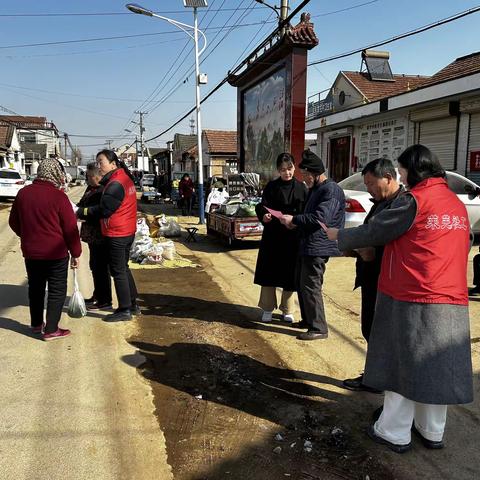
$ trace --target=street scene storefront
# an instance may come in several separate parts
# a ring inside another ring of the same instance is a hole
[[[354,90],[359,98],[353,102],[335,105],[329,98],[320,102],[324,107],[318,106],[319,100],[310,102],[305,132],[317,134],[316,151],[327,161],[332,177],[338,181],[361,169],[370,161],[381,156],[394,161],[405,148],[413,143],[424,144],[435,152],[446,169],[468,177],[477,182],[480,178],[480,170],[474,160],[478,154],[480,133],[480,54],[476,53],[457,59],[431,77],[410,77],[393,75],[387,86],[390,91],[399,90],[395,95],[385,93],[386,81],[371,79],[368,72],[354,75],[350,72],[342,73],[330,91],[338,92],[340,80],[350,79],[349,88]],[[371,100],[357,91],[368,87]],[[337,97],[345,98],[345,90],[341,90]],[[325,102],[330,107],[325,114]]]

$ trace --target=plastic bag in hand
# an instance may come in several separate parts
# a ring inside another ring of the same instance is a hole
[[[67,314],[72,318],[81,318],[87,315],[87,311],[85,301],[79,289],[77,277],[77,269],[73,269],[74,286],[74,290],[69,303]]]

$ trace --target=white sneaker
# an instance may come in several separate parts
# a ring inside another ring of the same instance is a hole
[[[262,317],[261,320],[263,322],[271,322],[272,320],[272,311],[263,311]]]
[[[287,323],[294,323],[294,316],[291,314],[284,314],[283,317],[283,321]]]

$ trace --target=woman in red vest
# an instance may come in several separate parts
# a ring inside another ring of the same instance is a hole
[[[113,278],[118,301],[118,308],[114,313],[106,316],[104,321],[119,321],[130,320],[133,314],[140,313],[136,302],[137,292],[134,280],[128,265],[130,249],[136,232],[136,222],[137,208],[136,191],[132,176],[125,164],[119,160],[116,154],[110,150],[102,150],[97,154],[96,161],[97,165],[104,176],[100,183],[103,187],[103,193],[99,204],[81,210],[78,215],[82,218],[101,218],[101,228],[102,234],[106,239],[109,256],[108,260],[110,273]]]
[[[435,449],[443,448],[443,436],[448,405],[470,403],[473,399],[473,393],[467,283],[467,263],[469,248],[469,222],[465,206],[448,187],[444,170],[433,153],[423,145],[415,145],[406,149],[398,159],[401,181],[410,188],[394,202],[391,209],[382,211],[367,224],[353,229],[338,230],[328,229],[329,238],[338,240],[339,248],[343,251],[374,245],[385,245],[378,288],[379,292],[368,350],[364,383],[373,388],[385,391],[383,410],[378,419],[369,429],[369,435],[375,441],[386,445],[398,454],[410,449],[412,430],[426,448]]]

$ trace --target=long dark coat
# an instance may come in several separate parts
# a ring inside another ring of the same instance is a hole
[[[254,279],[254,283],[262,286],[279,287],[290,292],[296,290],[294,283],[295,269],[299,248],[299,238],[297,230],[289,230],[280,223],[278,219],[273,218],[271,222],[264,224],[264,229],[258,255]],[[263,224],[263,216],[268,213],[265,207],[280,211],[285,214],[296,215],[303,212],[308,193],[307,187],[301,182],[295,179],[285,182],[279,178],[268,183],[263,192],[262,202],[256,208],[257,216]]]

